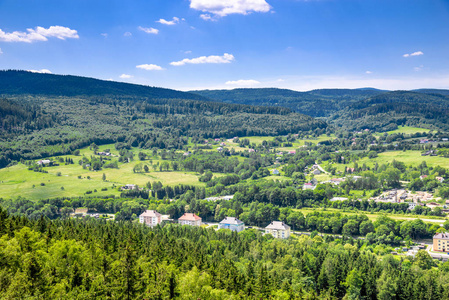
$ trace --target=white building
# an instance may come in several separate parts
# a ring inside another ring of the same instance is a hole
[[[161,223],[163,219],[161,214],[154,210],[146,210],[146,211],[142,213],[139,217],[139,222],[141,223],[152,227],[156,225]]]
[[[290,235],[290,226],[289,226],[284,223],[280,221],[273,221],[266,227],[265,228],[265,234],[270,234],[275,238],[281,238],[285,239],[289,237]]]
[[[202,218],[193,213],[186,213],[178,219],[178,223],[182,225],[199,226],[201,226],[202,222]]]
[[[219,224],[218,228],[221,229],[229,229],[233,231],[240,232],[244,230],[244,223],[236,218],[234,217],[226,217],[226,218],[222,220]]]

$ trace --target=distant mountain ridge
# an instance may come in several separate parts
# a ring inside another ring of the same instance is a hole
[[[365,128],[381,131],[393,130],[399,125],[407,125],[420,126],[431,129],[449,130],[449,90],[435,89],[422,89],[410,91],[388,91],[371,88],[349,89],[321,89],[304,92],[299,92],[286,89],[266,88],[252,89],[214,90],[190,91],[215,101],[243,104],[283,107],[288,108],[296,112],[308,115],[317,118],[323,118],[332,125],[349,130],[359,130]]]
[[[65,96],[70,97],[83,95],[84,96],[121,96],[144,97],[156,99],[168,99],[173,98],[178,99],[201,100],[206,100],[200,95],[163,88],[97,79],[93,78],[69,75],[62,75],[35,73],[26,71],[7,70],[5,71],[0,71],[0,94],[7,95],[22,95],[27,94],[40,95]]]

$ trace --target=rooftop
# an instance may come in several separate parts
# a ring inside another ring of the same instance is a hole
[[[203,219],[202,218],[193,213],[185,213],[184,215],[179,218],[179,220],[191,221],[195,221]]]
[[[290,226],[289,226],[284,223],[280,221],[273,221],[265,228],[268,229],[285,230],[286,230],[290,229]]]
[[[433,239],[440,239],[449,240],[449,233],[445,232],[446,233],[438,233],[435,235],[434,235]]]
[[[161,216],[161,214],[154,210],[147,210],[140,215],[140,216],[145,217],[157,217]]]
[[[243,222],[234,217],[227,217],[221,221],[220,224],[227,224],[238,225],[243,224]]]

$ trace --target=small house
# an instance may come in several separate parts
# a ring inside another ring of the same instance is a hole
[[[178,223],[182,225],[199,226],[201,226],[202,222],[202,218],[193,213],[186,213],[178,219]]]
[[[244,223],[236,218],[234,217],[227,217],[221,221],[218,226],[219,229],[229,229],[233,231],[240,232],[244,230]]]
[[[315,186],[311,183],[305,183],[303,186],[303,190],[307,190],[311,189],[311,190],[315,189]]]
[[[320,175],[321,173],[322,172],[318,169],[315,169],[312,173],[315,175]]]
[[[270,234],[275,238],[280,238],[285,239],[289,238],[290,234],[290,226],[286,225],[284,222],[278,221],[273,221],[266,227],[265,228],[265,234]]]
[[[273,175],[279,175],[280,174],[279,170],[275,169],[273,170],[272,171]]]

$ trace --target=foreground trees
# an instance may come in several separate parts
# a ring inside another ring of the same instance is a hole
[[[282,241],[263,236],[257,230],[247,230],[238,234],[232,232],[172,225],[152,229],[135,224],[110,222],[65,220],[51,221],[44,219],[33,221],[19,217],[8,217],[4,211],[0,211],[0,299],[28,298],[33,299],[81,299],[90,298],[113,299],[334,299],[447,299],[449,295],[449,263],[436,263],[429,258],[427,252],[419,253],[416,259],[403,257],[399,259],[389,255],[380,257],[371,252],[371,248],[351,240],[324,241],[321,237],[301,237]]]

